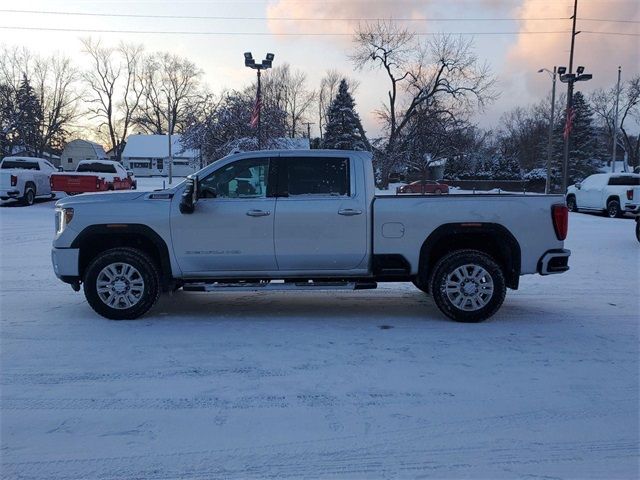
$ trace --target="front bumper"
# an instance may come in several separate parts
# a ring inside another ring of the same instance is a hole
[[[51,253],[52,262],[54,271],[57,277],[65,282],[70,283],[69,279],[78,279],[79,275],[79,249],[69,248],[57,248],[53,247]]]
[[[563,273],[569,270],[568,261],[571,254],[571,251],[567,249],[552,249],[554,250],[549,250],[542,256],[538,262],[538,273],[542,275],[547,275]]]

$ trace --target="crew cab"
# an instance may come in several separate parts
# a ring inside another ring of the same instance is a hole
[[[129,172],[117,161],[105,160],[84,160],[79,162],[75,172],[66,172],[56,173],[51,176],[51,190],[56,191],[64,192],[68,195],[72,195],[80,193],[95,192],[117,190],[128,190],[137,188],[137,184],[133,173]]]
[[[0,164],[0,199],[3,200],[15,199],[28,206],[33,204],[36,198],[40,197],[53,198],[52,191],[50,187],[50,177],[57,169],[48,161],[44,159],[33,157],[5,157]]]
[[[198,292],[342,289],[373,289],[380,282],[413,282],[418,289],[431,294],[443,314],[462,322],[478,322],[493,315],[503,302],[507,288],[518,289],[520,275],[533,274],[549,275],[567,271],[570,252],[563,247],[568,225],[568,212],[562,196],[510,194],[376,196],[371,156],[365,152],[327,150],[242,152],[219,159],[173,188],[151,192],[119,192],[63,198],[56,203],[56,232],[51,253],[55,275],[78,291],[82,283],[87,301],[96,312],[110,319],[137,319],[151,308],[161,293],[179,289]]]
[[[637,212],[640,199],[628,198],[628,191],[635,186],[640,186],[640,174],[630,173],[603,173],[591,175],[582,181],[568,187],[566,198],[566,202],[570,211],[580,211],[605,212],[608,216],[613,218],[622,216],[625,211]]]

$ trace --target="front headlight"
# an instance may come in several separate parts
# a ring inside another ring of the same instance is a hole
[[[56,235],[60,235],[65,229],[68,224],[72,221],[74,214],[73,208],[56,208],[55,213],[55,225]]]

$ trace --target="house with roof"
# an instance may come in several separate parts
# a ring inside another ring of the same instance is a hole
[[[108,158],[102,145],[87,140],[77,139],[67,143],[60,158],[60,166],[66,171],[74,171],[81,160],[102,160]]]
[[[128,137],[122,156],[122,162],[125,168],[133,171],[136,176],[168,176],[169,170],[169,136],[163,135],[134,134]],[[178,134],[171,135],[172,175],[177,176],[186,176],[196,171],[200,165],[200,151],[195,149],[186,149],[181,142],[182,137]]]

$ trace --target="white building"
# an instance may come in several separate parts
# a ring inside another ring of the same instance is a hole
[[[81,160],[90,160],[107,159],[107,156],[102,146],[96,143],[87,140],[77,139],[67,143],[60,158],[60,166],[66,171],[74,171]]]
[[[122,156],[122,163],[128,170],[132,170],[136,176],[167,176],[169,172],[168,162],[169,158],[169,145],[168,136],[164,135],[135,134],[128,137]],[[200,162],[199,151],[194,149],[185,149],[181,143],[181,135],[175,133],[172,137],[172,175],[182,177],[198,171]]]

